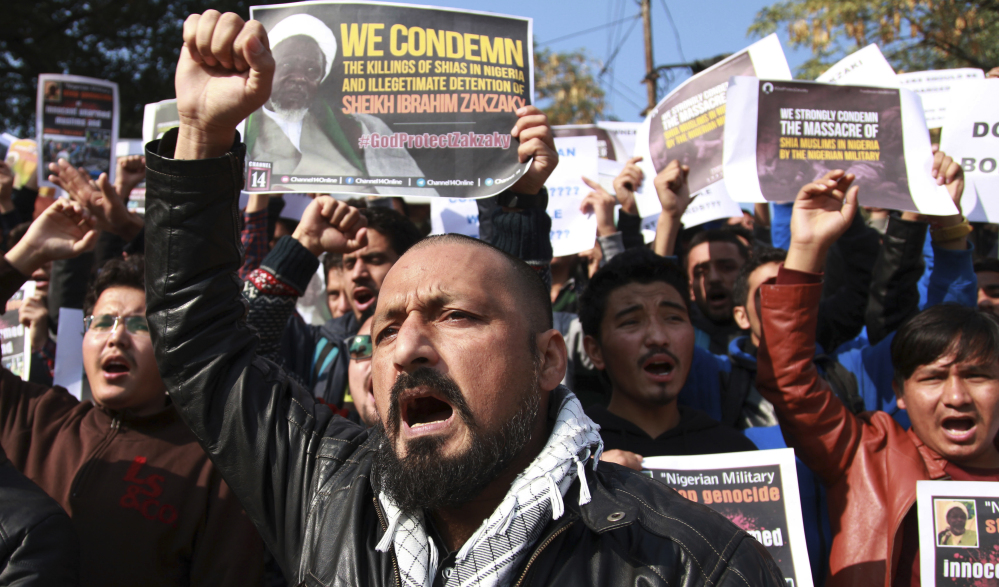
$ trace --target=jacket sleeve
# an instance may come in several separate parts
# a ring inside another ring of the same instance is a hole
[[[757,386],[762,395],[774,405],[783,434],[788,445],[796,450],[796,455],[828,485],[834,484],[846,472],[859,445],[862,434],[862,424],[843,404],[820,377],[814,362],[817,313],[822,287],[821,283],[796,285],[762,285],[761,292],[762,338],[758,353]]]
[[[256,356],[257,338],[245,324],[246,306],[237,272],[241,263],[237,204],[243,176],[244,147],[237,142],[225,157],[192,161],[172,160],[177,133],[173,129],[163,139],[147,144],[146,272],[147,310],[159,370],[174,404],[239,500],[282,567],[293,574],[299,567],[309,503],[313,493],[318,450],[330,436],[334,469],[348,458],[367,434],[362,429],[316,404],[311,395],[272,363]]]
[[[917,288],[924,267],[922,251],[926,235],[926,223],[912,222],[890,217],[875,264],[865,319],[868,339],[873,346],[893,332],[919,309],[919,294]]]
[[[848,230],[836,241],[827,258],[824,295],[819,307],[816,339],[820,347],[831,350],[857,336],[864,327],[865,309],[868,299],[875,258],[870,252],[877,249],[880,235],[864,223],[859,213],[854,218]]]
[[[243,228],[241,232],[241,241],[244,251],[244,261],[239,273],[240,277],[244,279],[254,270],[258,268],[268,252],[267,228],[268,224],[268,210],[265,208],[256,212],[244,213],[243,218]]]
[[[191,561],[190,584],[239,587],[260,584],[263,573],[264,547],[259,534],[253,526],[236,497],[215,471],[213,476],[207,518],[202,532],[197,536]]]
[[[974,247],[969,243],[967,249],[961,250],[953,250],[932,246],[933,256],[933,267],[928,276],[925,302],[918,310],[944,303],[955,303],[969,307],[977,307],[977,277],[974,271]]]

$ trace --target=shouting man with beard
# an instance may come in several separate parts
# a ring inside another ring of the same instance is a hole
[[[240,265],[236,209],[244,150],[235,131],[236,124],[268,98],[274,65],[261,24],[218,13],[188,17],[176,80],[181,127],[148,146],[149,311],[159,367],[174,402],[230,483],[294,585],[433,585],[588,584],[783,585],[779,569],[760,544],[720,516],[636,472],[597,461],[602,447],[597,430],[573,395],[560,385],[566,369],[566,344],[553,325],[549,294],[533,268],[479,240],[450,235],[421,240],[395,263],[382,284],[371,328],[373,394],[379,422],[373,433],[334,415],[273,364],[256,356],[256,339],[246,328],[236,272]],[[530,170],[512,188],[520,194],[538,194],[558,160],[547,118],[535,107],[525,107],[512,133]],[[369,235],[359,211],[328,197],[316,205],[328,223],[319,238],[328,251],[345,253],[363,246]]]

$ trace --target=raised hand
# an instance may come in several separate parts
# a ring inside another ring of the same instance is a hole
[[[681,165],[678,160],[673,160],[655,177],[654,183],[663,213],[668,215],[677,220],[681,218],[691,200],[689,189],[687,185],[687,177],[689,173],[689,166]]]
[[[554,137],[546,115],[539,109],[532,105],[522,107],[516,111],[519,118],[511,133],[513,137],[519,139],[518,158],[521,163],[532,161],[527,172],[511,188],[513,192],[528,195],[535,195],[539,192],[557,165],[559,158],[554,141]]]
[[[815,273],[821,272],[829,248],[849,227],[857,210],[858,187],[850,185],[856,177],[841,170],[827,172],[820,180],[803,186],[795,199],[791,221],[791,241],[785,266],[791,269]]]
[[[138,215],[128,211],[126,203],[110,183],[106,174],[101,174],[95,183],[84,170],[74,168],[63,158],[56,163],[49,164],[49,169],[53,174],[48,176],[50,181],[65,190],[72,200],[82,205],[93,218],[95,228],[115,234],[129,241],[138,235],[144,224],[143,219]]]
[[[43,348],[48,338],[48,325],[49,315],[46,296],[43,292],[37,292],[25,301],[18,311],[20,323],[27,328],[32,351],[37,352]]]
[[[60,199],[46,209],[30,226],[23,237],[5,256],[8,262],[23,275],[29,275],[49,261],[71,258],[92,249],[96,243],[97,237],[92,216],[78,203],[64,199]]]
[[[140,183],[145,180],[146,172],[146,166],[145,157],[141,155],[130,155],[130,156],[118,158],[115,180],[115,188],[119,197],[126,202],[132,190]]]
[[[245,21],[234,13],[221,14],[215,10],[209,10],[201,15],[190,15],[185,22],[183,32],[184,43],[176,70],[175,85],[180,126],[175,157],[179,159],[197,159],[223,156],[229,149],[234,139],[236,126],[265,103],[270,95],[275,64],[269,48],[266,31],[258,21]]]
[[[352,252],[367,245],[366,230],[366,220],[357,209],[329,196],[319,196],[312,201],[303,213],[301,221],[292,236],[317,257],[324,252],[335,254],[344,254]]]
[[[614,222],[614,209],[617,204],[617,200],[607,192],[598,182],[582,177],[583,181],[593,190],[582,201],[580,211],[585,214],[595,213],[597,222],[597,236],[607,236],[617,232]]]
[[[643,157],[634,157],[628,160],[624,168],[615,179],[613,183],[615,194],[624,212],[634,215],[638,215],[638,211],[634,196],[634,192],[642,185],[644,178],[644,173],[637,163],[642,161]]]

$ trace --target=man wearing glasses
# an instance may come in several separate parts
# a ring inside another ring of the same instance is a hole
[[[142,258],[115,259],[104,265],[85,302],[83,361],[93,400],[81,402],[61,387],[47,388],[22,381],[7,370],[0,370],[0,443],[15,467],[45,490],[69,514],[80,543],[80,585],[260,585],[264,544],[240,505],[169,400],[157,368],[145,312],[144,270]],[[73,205],[57,204],[35,221],[21,242],[0,260],[0,299],[5,301],[40,263],[76,255],[95,242],[82,210],[69,210]]]
[[[368,318],[361,326],[357,335],[346,338],[345,343],[349,355],[348,376],[348,396],[345,400],[345,404],[351,401],[361,420],[368,428],[374,426],[378,423],[379,419],[375,406],[371,376],[371,358],[373,351],[371,332],[372,318]]]

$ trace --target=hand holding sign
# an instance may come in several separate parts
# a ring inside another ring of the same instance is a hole
[[[791,241],[785,265],[788,269],[814,273],[822,271],[828,249],[848,228],[857,210],[858,186],[850,187],[855,177],[840,170],[834,170],[827,173],[819,180],[802,187],[795,200],[791,221]]]
[[[367,245],[366,220],[355,208],[328,196],[322,196],[313,200],[303,213],[301,221],[292,236],[317,257],[324,252],[339,254],[349,253]]]
[[[229,150],[238,124],[263,105],[270,96],[274,64],[263,25],[255,21],[244,22],[237,14],[208,10],[202,15],[190,15],[184,23],[184,43],[175,76],[178,113],[181,122],[175,157],[179,159],[197,159],[221,156]]]
[[[559,158],[555,145],[554,137],[546,115],[534,105],[521,107],[516,112],[519,118],[511,133],[513,137],[519,139],[518,157],[521,164],[531,160],[528,170],[511,188],[514,192],[527,195],[536,195],[544,185],[558,164]]]

